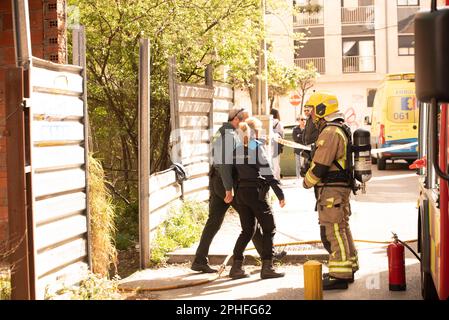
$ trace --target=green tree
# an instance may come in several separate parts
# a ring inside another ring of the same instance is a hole
[[[138,145],[137,119],[138,93],[138,64],[139,38],[149,38],[151,42],[151,172],[159,171],[169,166],[170,107],[168,91],[168,58],[175,55],[178,66],[178,80],[182,82],[204,82],[204,68],[211,63],[216,69],[223,64],[229,67],[230,82],[237,85],[248,83],[255,72],[255,64],[262,35],[260,0],[70,0],[69,4],[79,7],[81,24],[86,27],[87,45],[88,97],[93,147],[104,168],[119,211],[118,235],[126,228],[135,229],[137,221],[137,167]]]
[[[285,95],[296,88],[297,84],[297,73],[298,75],[297,67],[288,67],[282,64],[277,60],[270,55],[269,54],[267,61],[268,74],[267,78],[268,88],[268,96],[270,103],[270,109],[273,108],[274,101],[277,97]]]
[[[300,69],[297,75],[296,81],[298,90],[299,90],[301,99],[300,112],[301,115],[303,112],[304,103],[304,99],[307,93],[315,84],[316,80],[319,75],[316,68],[312,62],[306,65],[306,69]]]
[[[268,56],[268,94],[270,102],[270,109],[272,108],[275,100],[278,96],[282,96],[287,94],[293,90],[297,90],[300,94],[301,99],[300,110],[300,115],[303,112],[304,98],[308,91],[314,86],[316,79],[319,75],[313,63],[308,63],[305,70],[296,66],[286,66],[281,63],[272,56]]]

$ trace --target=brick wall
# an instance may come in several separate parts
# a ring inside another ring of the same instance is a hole
[[[29,0],[29,5],[30,23],[32,47],[33,56],[60,63],[66,63],[66,43],[65,10],[66,0]],[[15,65],[15,58],[12,15],[11,4],[11,0],[0,0],[0,242],[7,240],[8,236],[7,182],[6,153],[6,141],[3,136],[3,132],[5,128],[5,72],[6,68]]]

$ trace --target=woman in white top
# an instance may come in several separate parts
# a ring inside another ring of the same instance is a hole
[[[281,181],[280,157],[283,150],[283,145],[277,143],[277,142],[273,141],[272,146],[272,158],[273,174],[275,178],[279,181]],[[273,117],[273,134],[280,138],[284,138],[284,129],[283,125],[280,120],[279,110],[272,108],[270,113]]]

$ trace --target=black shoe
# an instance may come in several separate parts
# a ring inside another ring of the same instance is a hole
[[[330,276],[328,277],[323,278],[323,290],[335,290],[348,289],[348,280],[344,279],[338,279]]]
[[[283,250],[284,251],[278,252],[273,254],[273,261],[275,262],[279,262],[287,255],[287,251]]]
[[[284,277],[285,275],[286,274],[282,272],[278,272],[274,269],[271,258],[270,260],[263,260],[262,265],[261,273],[260,275],[262,279],[266,279]]]
[[[351,279],[344,279],[348,281],[348,283],[352,283],[350,284],[354,283],[354,272]],[[330,277],[329,273],[323,273],[323,279],[328,278]]]
[[[245,273],[245,272],[243,268],[243,261],[241,260],[234,260],[233,264],[230,271],[229,276],[233,279],[238,279],[245,278],[249,277],[249,274]]]
[[[202,264],[194,262],[193,263],[191,267],[192,270],[197,271],[204,273],[215,273],[219,271],[217,270],[212,268],[206,263],[207,264]]]

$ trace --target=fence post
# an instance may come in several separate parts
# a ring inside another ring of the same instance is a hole
[[[72,39],[73,37],[72,61],[74,65],[77,65],[83,68],[82,74],[83,80],[83,97],[84,111],[83,109],[84,117],[84,135],[85,139],[84,144],[84,149],[86,184],[86,206],[87,228],[87,245],[88,265],[90,270],[92,271],[92,254],[91,243],[90,216],[89,199],[90,195],[89,186],[89,154],[92,143],[90,133],[90,129],[88,113],[87,96],[87,78],[86,47],[86,38],[84,26],[80,26],[78,29],[74,29]]]
[[[176,163],[182,164],[183,157],[182,153],[180,128],[179,109],[178,86],[177,79],[177,75],[176,60],[174,56],[169,59],[169,84],[170,106],[171,137],[171,162]],[[181,191],[181,200],[184,200],[184,183],[180,183]]]
[[[12,0],[13,21],[14,31],[14,41],[16,53],[16,65],[19,67],[24,67],[25,70],[28,69],[30,61],[32,56],[31,49],[30,21],[29,14],[29,9],[28,0]]]
[[[26,164],[25,157],[25,121],[22,103],[24,94],[23,90],[24,86],[23,69],[21,68],[7,69],[6,82],[6,114],[8,115],[6,119],[7,145],[7,172],[9,179],[7,179],[8,202],[9,224],[9,237],[11,242],[10,249],[10,262],[13,270],[11,274],[11,283],[12,287],[11,298],[14,300],[31,300],[33,295],[30,273],[32,265],[28,244],[29,240],[27,210],[26,204],[27,200],[26,193],[27,193],[25,168]]]
[[[143,269],[149,265],[150,259],[150,224],[149,195],[150,159],[150,149],[149,145],[150,137],[150,50],[148,39],[140,39],[139,70],[139,108],[138,112],[139,134],[139,144],[138,148],[139,152],[138,178],[139,184],[139,222],[140,258],[140,267]]]
[[[209,156],[208,154],[209,161],[209,165],[212,165],[213,161],[212,152],[212,143],[214,132],[214,118],[215,96],[215,91],[212,100],[211,108],[209,111],[209,129],[208,127],[209,135]],[[213,67],[210,63],[206,68],[205,75],[205,82],[206,86],[214,87],[213,78]]]

